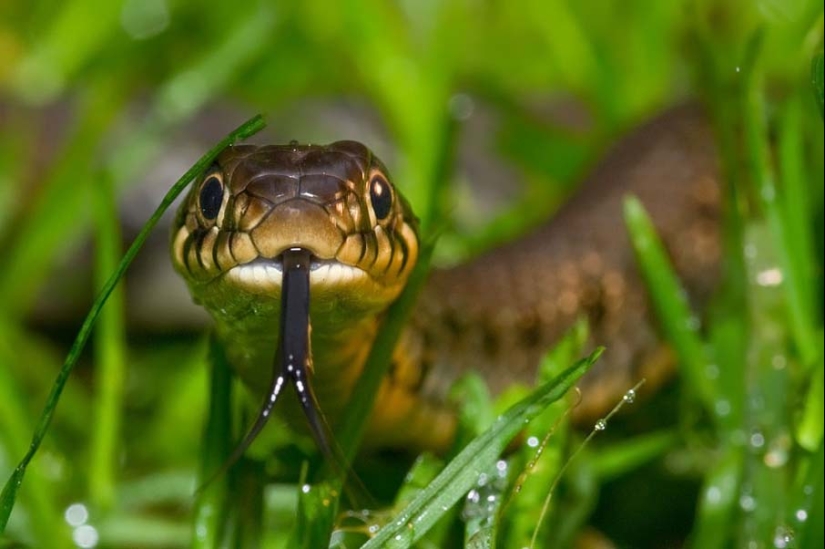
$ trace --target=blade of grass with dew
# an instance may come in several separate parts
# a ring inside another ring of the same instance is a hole
[[[255,134],[264,127],[263,117],[258,115],[237,128],[210,150],[173,185],[127,251],[117,270],[109,279],[96,299],[81,328],[58,375],[34,432],[29,450],[19,463],[6,483],[0,497],[0,533],[4,532],[15,501],[17,492],[21,485],[28,465],[35,455],[47,431],[63,389],[88,339],[99,314],[109,295],[125,272],[151,231],[174,200],[197,175],[210,165],[221,151],[231,144]]]
[[[770,158],[770,146],[763,69],[760,64],[763,45],[763,33],[757,30],[750,41],[747,60],[742,71],[746,83],[744,107],[744,146],[751,183],[759,198],[764,221],[754,221],[748,224],[745,234],[748,316],[751,332],[747,353],[745,385],[749,396],[746,402],[746,422],[744,426],[750,433],[743,485],[756,502],[771,502],[771,506],[756,504],[752,512],[743,514],[742,532],[746,543],[774,538],[785,516],[790,484],[790,469],[787,465],[793,444],[791,424],[792,416],[787,397],[793,390],[789,361],[789,340],[795,340],[803,356],[815,353],[815,343],[800,341],[800,330],[807,330],[803,319],[794,315],[794,285],[800,282],[788,254],[796,247],[787,241],[787,233],[777,201],[775,175]]]
[[[541,387],[529,396],[512,407],[484,433],[473,441],[447,465],[443,472],[388,525],[381,529],[374,538],[364,545],[364,549],[375,549],[391,543],[393,547],[407,547],[422,537],[437,520],[477,482],[479,474],[488,468],[509,442],[523,428],[525,423],[538,415],[550,404],[563,396],[600,356],[604,349],[600,348],[591,355],[572,366],[551,382]]]
[[[788,313],[777,312],[786,317],[803,362],[810,365],[816,355],[816,344],[804,297],[809,293],[805,287],[806,276],[797,269],[799,265],[793,256],[804,257],[806,251],[797,249],[801,243],[792,239],[793,233],[787,226],[782,204],[778,197],[775,172],[770,157],[771,144],[769,138],[766,115],[767,105],[759,69],[756,65],[761,45],[760,33],[753,38],[753,61],[745,64],[742,70],[746,83],[745,122],[744,133],[749,172],[760,200],[761,209],[767,221],[776,258],[775,267],[766,266],[766,270],[758,274],[764,277],[756,282],[761,286],[780,285],[785,296],[784,307]],[[793,162],[791,157],[783,156],[782,160]],[[783,132],[782,137],[786,139],[791,138]]]
[[[822,465],[825,458],[825,441],[820,441],[818,449],[808,456],[806,469],[799,479],[791,495],[791,501],[788,507],[789,515],[786,519],[790,532],[795,533],[794,547],[805,548],[816,548],[823,547],[823,539],[825,535],[823,528],[825,522],[822,518],[825,514],[825,476]]]
[[[509,467],[512,473],[519,473],[514,480],[512,490],[506,497],[500,518],[503,522],[501,539],[503,547],[528,547],[547,494],[547,487],[552,485],[561,468],[566,455],[569,442],[568,420],[563,416],[569,412],[571,405],[569,400],[555,403],[532,421],[523,434],[525,442],[510,460]],[[582,355],[589,336],[589,326],[586,320],[580,319],[544,357],[539,367],[539,383],[544,383],[552,379],[577,357]]]
[[[743,497],[751,497],[757,503],[751,511],[742,515],[743,521],[742,530],[745,544],[773,538],[778,525],[782,523],[788,502],[791,468],[789,462],[793,449],[792,406],[787,395],[796,393],[791,374],[793,358],[788,355],[788,344],[791,339],[786,313],[785,292],[777,284],[765,284],[759,280],[763,274],[777,268],[778,255],[769,223],[752,222],[745,234],[746,239],[748,279],[748,307],[746,311],[751,329],[751,335],[747,350],[746,377],[742,380],[749,397],[745,401],[745,420],[743,424],[747,442],[744,458]]]
[[[658,319],[661,323],[668,340],[674,347],[679,357],[683,372],[696,394],[707,410],[713,410],[713,405],[716,395],[711,381],[706,374],[706,368],[709,362],[698,331],[698,321],[687,301],[685,292],[670,263],[663,245],[654,228],[650,218],[640,201],[634,197],[627,197],[624,203],[624,218],[640,269],[651,297]]]
[[[119,436],[122,417],[126,361],[124,291],[122,285],[113,289],[106,304],[101,313],[94,343],[95,357],[95,390],[93,416],[98,420],[93,422],[92,429],[89,476],[88,481],[90,501],[98,510],[107,511],[114,503],[116,492],[116,470],[119,454]],[[110,274],[115,271],[122,253],[121,244],[121,233],[112,179],[101,175],[96,191],[92,194],[96,228],[96,245],[95,276],[98,287],[102,287]]]
[[[730,527],[736,519],[736,511],[738,507],[743,470],[743,447],[730,444],[725,447],[724,452],[705,472],[704,483],[701,491],[695,526],[691,534],[690,546],[696,549],[723,549],[734,545],[732,537],[734,529]]]
[[[214,333],[210,333],[208,361],[210,368],[209,391],[209,408],[202,438],[203,447],[200,454],[198,482],[199,486],[194,509],[191,536],[191,544],[194,549],[217,549],[223,546],[230,535],[228,521],[232,499],[230,488],[229,473],[222,474],[213,479],[214,474],[225,464],[231,452],[232,436],[232,378],[231,369],[226,358],[223,346],[218,340]]]
[[[329,546],[334,518],[337,514],[339,498],[339,489],[330,482],[321,482],[313,485],[307,484],[308,465],[304,464],[298,486],[298,500],[297,519],[288,546],[303,549],[316,549]]]

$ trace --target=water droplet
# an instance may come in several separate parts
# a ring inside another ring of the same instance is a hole
[[[798,509],[795,513],[795,515],[796,519],[800,522],[805,522],[808,518],[808,514],[806,510],[802,509]]]
[[[720,502],[722,497],[722,490],[717,486],[710,486],[706,491],[705,496],[706,500],[711,504],[715,504]]]
[[[99,541],[99,535],[97,531],[93,526],[87,525],[81,525],[74,529],[72,536],[74,543],[81,548],[87,549],[96,547]]]
[[[784,466],[789,460],[792,444],[792,438],[788,432],[781,432],[769,441],[767,450],[763,458],[765,465],[771,468],[776,468]]]
[[[607,424],[606,420],[602,419],[599,419],[594,426],[595,431],[603,431],[607,428]]]
[[[414,533],[412,527],[408,525],[407,527],[397,534],[387,542],[386,547],[393,549],[409,547],[412,543],[414,538]]]
[[[751,512],[755,510],[757,505],[756,499],[751,495],[747,494],[743,494],[739,500],[739,504],[743,511],[747,512]]]
[[[782,271],[778,268],[771,268],[759,272],[756,276],[756,281],[758,285],[765,287],[774,287],[780,285],[784,279]]]
[[[750,443],[751,447],[755,449],[759,449],[763,447],[765,443],[765,439],[763,434],[758,431],[754,431],[751,435],[750,439]]]
[[[741,67],[737,66],[736,68],[735,66],[735,71],[736,73],[740,73],[741,71]]]
[[[626,403],[630,404],[634,403],[637,395],[636,396],[636,391],[632,389],[629,389],[623,396],[623,401]]]
[[[64,518],[68,525],[75,527],[81,526],[87,522],[89,518],[89,513],[87,507],[81,503],[74,503],[67,507],[64,513]]]
[[[714,409],[717,415],[721,417],[724,417],[730,414],[731,410],[731,406],[730,402],[724,399],[720,399],[714,402]]]
[[[538,446],[540,442],[538,438],[534,436],[532,436],[527,439],[527,443],[528,447],[533,448],[539,447]]]
[[[499,478],[506,477],[508,471],[508,465],[507,461],[503,460],[498,460],[496,464],[496,469],[499,474]]]
[[[778,549],[785,549],[790,546],[794,538],[794,533],[792,529],[784,525],[780,525],[776,529],[773,542],[774,547]]]
[[[302,493],[307,494],[311,491],[311,485],[307,484],[303,484],[301,488]]]

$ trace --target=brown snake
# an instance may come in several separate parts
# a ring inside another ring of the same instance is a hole
[[[720,258],[718,169],[712,135],[700,111],[689,106],[671,111],[634,132],[614,147],[574,196],[550,221],[527,235],[454,268],[432,272],[394,354],[392,367],[380,390],[366,437],[372,445],[443,449],[453,437],[456,418],[444,399],[452,382],[470,367],[483,374],[495,392],[515,381],[531,382],[541,355],[583,314],[590,322],[593,341],[609,349],[582,383],[582,402],[575,415],[594,418],[643,376],[651,390],[669,376],[673,361],[657,335],[644,288],[637,273],[622,219],[622,199],[632,193],[647,207],[693,300],[704,302],[714,288]],[[263,394],[271,384],[271,364],[277,345],[284,252],[294,248],[309,252],[310,307],[313,368],[311,384],[321,408],[333,426],[350,398],[384,313],[403,288],[418,255],[416,219],[379,160],[362,144],[341,141],[328,146],[237,146],[227,149],[198,181],[179,210],[172,237],[172,262],[188,283],[194,299],[211,313],[235,371],[255,393]]]

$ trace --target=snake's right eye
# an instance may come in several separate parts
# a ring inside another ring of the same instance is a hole
[[[199,199],[201,213],[206,220],[213,220],[217,218],[223,201],[223,186],[220,180],[217,176],[211,175],[205,181],[201,188]]]

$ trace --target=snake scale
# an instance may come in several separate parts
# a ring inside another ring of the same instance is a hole
[[[596,417],[642,377],[648,378],[648,391],[669,377],[674,361],[661,341],[623,224],[622,200],[633,194],[647,207],[693,302],[705,302],[714,289],[720,262],[719,177],[713,135],[700,109],[690,106],[672,109],[627,135],[609,151],[576,193],[550,221],[521,238],[491,250],[458,267],[432,271],[395,351],[391,368],[380,389],[366,437],[370,445],[442,449],[453,439],[456,418],[445,397],[452,382],[471,367],[482,374],[495,393],[515,381],[532,382],[540,357],[582,315],[590,321],[592,341],[609,349],[582,382],[582,404],[573,412],[580,417]],[[344,141],[329,145],[235,146],[225,150],[193,187],[178,213],[171,242],[174,266],[186,280],[195,301],[204,306],[213,318],[234,370],[252,391],[263,396],[272,382],[271,362],[276,351],[285,251],[297,249],[309,252],[312,365],[311,385],[317,402],[333,427],[348,402],[385,311],[401,291],[418,255],[417,222],[408,204],[393,185],[385,167],[364,145]],[[300,425],[295,398],[284,404],[286,418]]]

